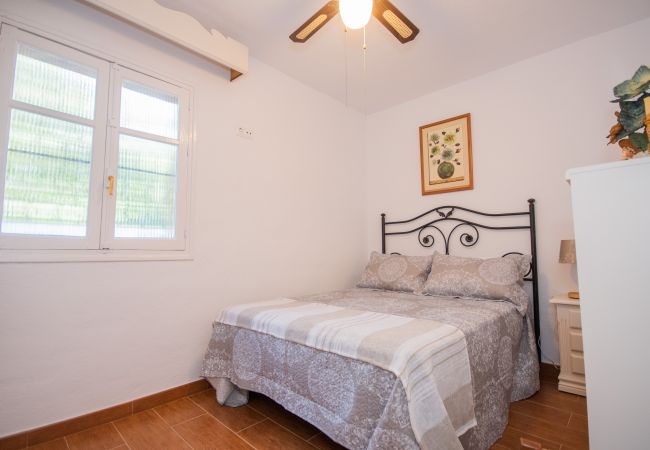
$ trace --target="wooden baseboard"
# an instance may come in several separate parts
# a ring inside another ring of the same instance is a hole
[[[87,414],[48,425],[8,436],[0,437],[0,450],[9,450],[20,449],[55,439],[122,418],[165,403],[211,388],[210,384],[206,380],[202,379],[117,405]]]
[[[207,381],[202,379],[154,394],[140,398],[91,413],[23,432],[8,436],[0,437],[0,450],[10,450],[19,449],[45,442],[122,418],[189,395],[211,388]],[[559,370],[551,364],[541,362],[540,369],[540,377],[541,381],[557,383]]]

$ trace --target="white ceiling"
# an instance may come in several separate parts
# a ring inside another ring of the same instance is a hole
[[[374,17],[367,28],[367,66],[364,74],[361,30],[347,32],[347,43],[340,16],[334,18],[305,44],[295,44],[287,37],[322,6],[327,0],[156,0],[162,5],[188,13],[198,19],[204,26],[215,29],[247,45],[254,57],[362,112],[371,113],[567,44],[650,16],[650,0],[391,0],[421,31],[413,42],[401,45]],[[608,64],[608,56],[603,54],[603,64]]]

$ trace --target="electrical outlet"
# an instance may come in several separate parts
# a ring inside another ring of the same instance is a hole
[[[252,129],[244,127],[239,127],[237,133],[239,137],[251,140],[253,139],[253,134],[254,134]]]

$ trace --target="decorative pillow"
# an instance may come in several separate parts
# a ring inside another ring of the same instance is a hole
[[[423,290],[424,294],[433,295],[466,297],[482,299],[507,300],[514,303],[522,314],[527,310],[528,306],[527,294],[520,284],[522,278],[523,264],[520,258],[512,258],[504,257],[485,259],[458,257],[435,253],[433,257],[432,267]]]
[[[407,256],[401,255],[383,254],[376,252],[372,252],[369,263],[368,263],[357,287],[420,293],[431,267],[432,256]]]
[[[527,254],[522,255],[518,254],[509,254],[503,257],[506,258],[513,259],[519,268],[520,278],[523,279],[527,275],[531,268],[532,256],[533,255]]]

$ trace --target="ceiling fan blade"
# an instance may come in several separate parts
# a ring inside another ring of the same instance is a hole
[[[304,43],[317,31],[321,28],[339,12],[338,5],[338,1],[332,0],[327,3],[317,12],[294,32],[290,36],[291,40],[298,43]]]
[[[406,43],[413,40],[419,32],[419,30],[411,21],[388,0],[375,0],[373,10],[373,14],[377,20],[383,24],[401,43]]]

